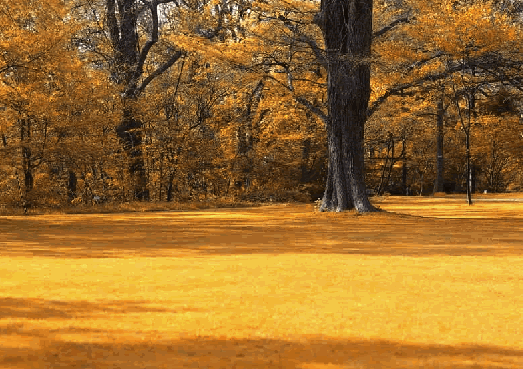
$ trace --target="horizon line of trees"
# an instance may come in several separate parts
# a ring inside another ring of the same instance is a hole
[[[0,4],[0,19],[5,26],[0,33],[0,203],[23,207],[56,206],[93,202],[93,198],[105,201],[168,201],[231,196],[254,200],[281,199],[312,200],[325,195],[334,165],[328,143],[339,134],[333,126],[333,90],[327,90],[334,79],[333,63],[339,63],[338,79],[367,69],[371,80],[361,153],[365,155],[365,188],[379,194],[421,194],[468,191],[469,197],[475,191],[523,191],[523,150],[522,57],[520,47],[523,7],[518,1],[395,1],[283,0],[279,1],[231,0],[180,1],[172,0],[94,0],[87,3],[74,0],[30,0],[22,4]],[[372,51],[329,41],[329,7],[372,4]]]

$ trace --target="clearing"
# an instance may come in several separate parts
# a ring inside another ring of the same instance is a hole
[[[353,213],[314,213],[312,204],[267,205],[262,207],[145,213],[53,215],[0,217],[0,369],[59,368],[202,368],[405,369],[466,369],[523,368],[523,203],[521,194],[476,196],[497,201],[479,201],[469,208],[462,196],[441,198],[393,197],[372,200],[389,212],[361,215]]]

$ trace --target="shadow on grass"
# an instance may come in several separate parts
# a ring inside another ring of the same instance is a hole
[[[108,257],[208,255],[311,253],[418,256],[439,255],[467,256],[479,255],[523,255],[523,218],[443,219],[422,217],[386,212],[361,215],[354,213],[314,213],[311,205],[291,205],[236,209],[210,209],[197,211],[118,214],[54,215],[24,218],[20,217],[0,218],[0,256],[22,255],[67,258],[101,258]]]
[[[107,314],[148,313],[173,313],[196,312],[206,312],[199,309],[190,308],[176,309],[168,309],[149,306],[152,302],[148,301],[139,301],[135,300],[129,301],[125,300],[93,302],[84,301],[72,302],[68,301],[48,300],[36,298],[23,298],[5,297],[0,299],[0,319],[62,319],[93,318],[100,317]],[[0,325],[0,335],[5,334]]]
[[[481,369],[520,368],[523,364],[523,351],[487,345],[469,344],[456,345],[407,343],[382,339],[348,338],[337,338],[313,335],[292,336],[285,339],[273,338],[237,338],[198,336],[189,332],[184,336],[176,339],[166,339],[156,332],[131,332],[124,329],[113,330],[74,328],[74,315],[89,314],[95,317],[109,308],[106,303],[95,304],[91,302],[59,303],[50,301],[27,299],[2,299],[0,303],[0,314],[3,319],[14,319],[23,317],[35,319],[35,315],[45,314],[39,318],[49,319],[56,322],[71,320],[71,326],[56,329],[34,328],[23,323],[0,324],[0,367],[24,369],[43,368],[192,368],[317,368],[400,369],[416,368],[433,369]],[[154,311],[142,306],[143,301],[119,302],[120,313],[130,313],[138,306],[140,311]],[[132,334],[134,339],[122,337]]]

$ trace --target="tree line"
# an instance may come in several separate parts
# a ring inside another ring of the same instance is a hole
[[[68,0],[29,1],[19,4],[1,4],[0,58],[0,202],[22,207],[61,206],[98,201],[169,201],[231,196],[261,200],[267,197],[322,198],[322,211],[340,211],[353,208],[362,212],[376,210],[367,199],[370,193],[421,194],[458,191],[474,192],[522,189],[523,120],[520,40],[523,8],[518,1],[464,1],[274,0]]]

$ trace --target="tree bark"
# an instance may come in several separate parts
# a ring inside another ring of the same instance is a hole
[[[366,193],[364,177],[364,156],[363,147],[364,131],[370,94],[370,67],[368,59],[370,57],[372,34],[372,0],[322,0],[320,12],[315,16],[315,22],[322,31],[327,51],[328,93],[328,117],[327,121],[329,164],[327,183],[320,211],[342,211],[354,208],[359,212],[378,211],[371,204]]]

